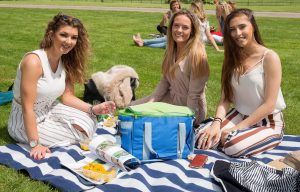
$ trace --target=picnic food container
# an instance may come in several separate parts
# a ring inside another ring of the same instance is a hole
[[[116,122],[118,121],[118,117],[116,116],[108,116],[105,120],[104,118],[103,124],[105,127],[109,127],[112,128],[116,126]]]
[[[79,142],[80,146],[81,149],[85,151],[89,151],[89,144],[91,140],[90,139],[86,139],[84,140]]]
[[[101,164],[94,163],[90,163],[82,167],[82,174],[87,177],[96,181],[99,181],[108,182],[115,178],[117,176],[117,172],[116,168],[112,167],[108,170]]]

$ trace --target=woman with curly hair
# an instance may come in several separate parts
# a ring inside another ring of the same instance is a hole
[[[107,102],[100,104],[94,106],[84,102],[75,96],[75,92],[74,87],[75,83],[83,83],[84,79],[86,66],[89,53],[89,44],[87,31],[81,21],[77,18],[59,13],[49,22],[43,39],[40,44],[40,49],[25,54],[19,65],[13,89],[14,97],[8,125],[8,131],[11,137],[18,142],[29,144],[31,148],[30,155],[35,159],[41,159],[45,157],[45,154],[50,152],[49,148],[53,147],[70,145],[93,136],[96,128],[96,115],[106,113],[115,109],[115,104],[112,102]],[[58,101],[59,97],[62,102]]]

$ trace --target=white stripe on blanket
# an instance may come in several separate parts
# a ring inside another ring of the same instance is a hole
[[[119,173],[118,178],[106,184],[96,186],[88,182],[77,176],[60,164],[72,163],[83,159],[82,151],[77,144],[67,147],[54,148],[51,155],[45,159],[40,161],[31,159],[28,152],[23,148],[15,144],[11,144],[4,146],[0,146],[0,163],[17,170],[24,170],[28,172],[31,178],[47,182],[62,191],[71,191],[73,192],[86,190],[91,191],[120,191],[124,192],[145,191],[200,191],[222,191],[221,186],[218,182],[214,180],[210,173],[211,168],[216,160],[239,161],[248,161],[255,160],[261,163],[268,163],[273,160],[284,156],[291,151],[300,150],[300,136],[292,136],[286,135],[280,145],[273,150],[249,159],[233,159],[217,151],[211,150],[204,151],[202,150],[195,150],[195,153],[201,153],[206,154],[210,157],[203,169],[192,169],[188,167],[189,161],[181,159],[142,165],[134,171]]]

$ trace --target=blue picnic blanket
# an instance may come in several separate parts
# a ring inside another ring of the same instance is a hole
[[[48,157],[42,160],[35,160],[31,158],[26,150],[26,146],[15,144],[9,144],[5,146],[0,146],[0,163],[17,170],[25,170],[32,179],[44,181],[57,188],[62,191],[72,191],[72,192],[88,190],[97,191],[115,191],[130,192],[141,191],[145,192],[150,191],[199,191],[203,192],[210,191],[222,191],[222,187],[218,182],[214,180],[210,172],[216,160],[224,160],[237,162],[242,161],[250,161],[255,160],[261,163],[268,163],[275,159],[283,157],[288,153],[292,151],[300,150],[300,136],[285,135],[281,144],[273,150],[249,159],[237,159],[231,158],[215,150],[195,150],[195,153],[201,153],[209,156],[207,163],[202,169],[193,169],[189,167],[189,160],[182,159],[151,163],[142,165],[138,168],[132,171],[119,173],[116,179],[108,183],[100,185],[95,185],[81,178],[63,166],[62,164],[78,162],[84,158],[83,152],[78,145],[74,145],[67,147],[61,147],[52,149],[52,154]],[[97,134],[106,134],[105,131],[98,130]]]
[[[1,105],[11,102],[13,98],[13,91],[9,90],[11,91],[1,92],[0,93],[0,105]]]

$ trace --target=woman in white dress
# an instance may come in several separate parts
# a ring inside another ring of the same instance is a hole
[[[12,138],[21,143],[28,143],[31,148],[30,155],[35,159],[42,159],[49,152],[51,147],[64,146],[70,145],[93,136],[96,128],[96,115],[101,114],[108,113],[115,110],[115,104],[112,102],[105,102],[94,106],[84,102],[75,96],[75,92],[74,87],[75,83],[83,83],[89,50],[89,44],[87,31],[79,19],[59,13],[49,22],[43,39],[40,44],[40,49],[27,53],[21,61],[18,68],[13,90],[14,96],[10,117],[8,123],[8,132]]]

